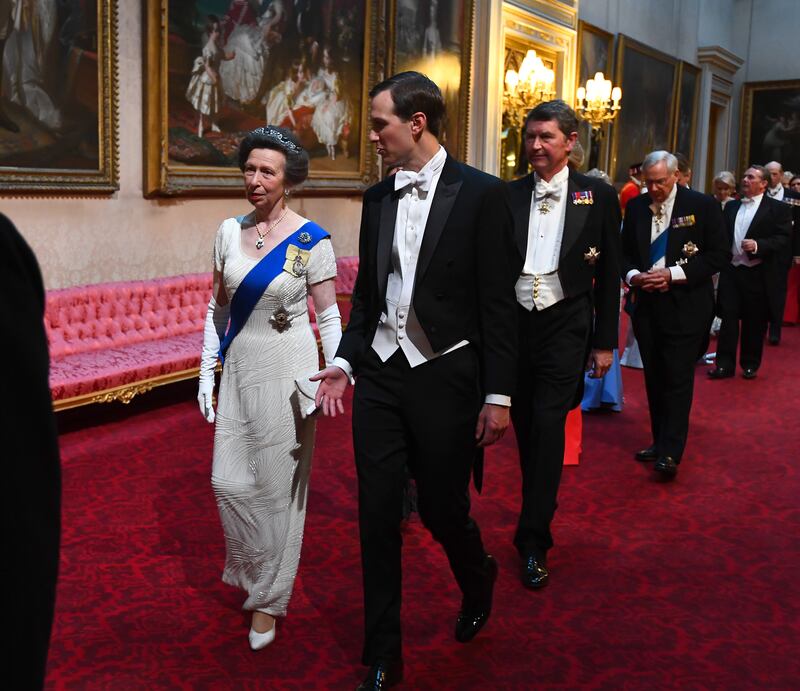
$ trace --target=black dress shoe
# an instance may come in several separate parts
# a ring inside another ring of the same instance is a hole
[[[635,459],[639,461],[653,461],[657,459],[658,455],[655,446],[650,446],[635,453]]]
[[[370,666],[370,668],[365,678],[357,688],[356,691],[381,691],[396,685],[402,680],[403,674],[403,665],[402,660],[391,660],[389,661],[379,661]]]
[[[526,588],[533,589],[540,589],[546,585],[549,577],[549,573],[545,565],[545,560],[534,555],[530,555],[523,559],[521,578],[523,584]]]
[[[672,478],[678,473],[678,465],[672,457],[664,456],[659,458],[654,467],[654,470],[665,477]]]
[[[753,368],[744,368],[742,375],[744,379],[752,379],[756,378],[757,374],[757,370]]]
[[[709,378],[714,379],[720,379],[733,377],[734,375],[733,371],[720,367],[715,367],[715,368],[707,372]]]
[[[497,560],[490,555],[486,555],[485,561],[486,581],[483,593],[475,600],[471,602],[465,596],[457,618],[455,628],[455,637],[458,642],[465,643],[471,641],[484,626],[488,620],[491,613],[494,585],[497,578],[498,570]]]
[[[778,346],[780,343],[780,338],[774,337],[769,337],[768,340],[768,344],[772,346]]]

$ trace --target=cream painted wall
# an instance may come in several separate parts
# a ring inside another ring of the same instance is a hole
[[[38,256],[47,289],[107,281],[140,279],[210,270],[214,234],[222,219],[248,211],[250,207],[244,199],[185,199],[145,200],[142,195],[142,23],[141,2],[119,2],[119,66],[120,100],[119,125],[120,191],[108,198],[42,197],[13,198],[0,194],[0,211],[12,219]],[[294,210],[318,222],[330,231],[337,256],[356,255],[361,202],[359,197],[299,198],[289,204]]]

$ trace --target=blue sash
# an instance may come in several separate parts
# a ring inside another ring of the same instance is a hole
[[[667,248],[669,229],[668,227],[650,244],[650,254],[649,258],[651,267],[657,263],[660,259],[665,257]]]
[[[224,358],[230,344],[246,323],[252,311],[269,285],[281,272],[287,259],[286,252],[289,245],[294,244],[304,250],[310,250],[321,240],[330,237],[329,233],[315,223],[308,221],[269,252],[246,275],[238,287],[231,300],[230,325],[220,346],[219,358],[224,364]],[[236,218],[240,225],[245,216]]]

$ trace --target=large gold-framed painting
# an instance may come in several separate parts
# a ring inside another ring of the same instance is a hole
[[[792,80],[761,82],[748,82],[743,86],[741,120],[739,172],[743,172],[751,163],[764,165],[772,161],[779,161],[785,169],[797,173],[800,169],[800,80]]]
[[[613,34],[580,20],[578,35],[578,64],[576,89],[581,86],[585,87],[588,79],[593,78],[597,72],[602,72],[607,79],[612,79],[612,65],[614,38]],[[598,133],[593,133],[591,125],[586,120],[581,120],[579,124],[579,140],[585,152],[584,160],[579,169],[585,171],[600,166],[606,157],[607,139],[602,137],[602,130]]]
[[[390,0],[391,43],[388,75],[413,69],[427,75],[440,87],[446,103],[447,121],[440,140],[450,153],[464,161],[467,155],[468,118],[470,95],[470,71],[472,55],[472,37],[473,3],[468,0]]]
[[[678,87],[678,63],[677,59],[620,34],[617,47],[615,84],[621,85],[623,94],[622,107],[612,130],[612,157],[610,174],[613,181],[618,183],[627,181],[629,166],[641,160],[653,150],[672,150],[675,111]]]
[[[0,191],[19,193],[110,193],[117,189],[116,113],[118,89],[116,71],[116,0],[84,0],[80,2],[33,2],[29,0],[0,0]]]
[[[310,174],[302,191],[330,193],[360,191],[377,179],[376,156],[367,142],[367,92],[380,68],[375,49],[378,0],[147,0],[145,82],[146,131],[145,136],[145,195],[239,194],[242,178],[237,166],[238,145],[247,132],[265,124],[285,126],[294,132],[310,154]]]
[[[699,95],[701,72],[699,68],[681,60],[679,68],[678,85],[678,102],[675,110],[674,141],[673,152],[683,154],[689,161],[693,161],[696,135],[697,113],[699,102]]]

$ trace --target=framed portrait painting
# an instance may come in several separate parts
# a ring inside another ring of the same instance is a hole
[[[285,127],[295,134],[311,157],[309,179],[302,185],[302,192],[349,193],[361,190],[377,179],[376,156],[366,140],[367,92],[380,70],[375,49],[378,0],[147,0],[145,76],[145,195],[202,195],[239,194],[242,183],[237,158],[239,143],[248,132],[266,124]]]
[[[585,86],[588,79],[593,78],[597,72],[602,72],[607,79],[612,79],[613,35],[581,20],[579,24],[578,39],[578,66],[576,87]],[[607,140],[598,135],[592,136],[592,129],[589,123],[585,121],[580,121],[579,128],[579,140],[585,153],[584,160],[580,170],[584,171],[604,165],[606,155],[605,151]]]
[[[613,181],[620,183],[628,180],[628,169],[631,164],[639,162],[652,150],[672,150],[675,108],[677,99],[678,69],[678,60],[620,34],[617,48],[615,84],[621,84],[623,93],[622,108],[613,127],[612,137],[611,176]]]
[[[408,70],[415,70],[427,75],[439,86],[445,99],[447,115],[445,129],[440,135],[440,141],[457,158],[465,160],[467,155],[468,121],[470,94],[470,71],[472,55],[472,37],[473,3],[468,0],[389,0],[391,34],[387,75]]]
[[[110,193],[118,189],[116,128],[118,87],[116,68],[117,0],[86,0],[82,2],[0,2],[0,191],[19,193]]]
[[[699,99],[700,77],[700,69],[682,60],[679,66],[678,87],[678,100],[676,110],[674,128],[674,142],[671,152],[684,154],[690,162],[693,161],[696,132],[697,111]]]
[[[739,173],[743,171],[751,164],[765,164],[772,161],[779,161],[785,169],[797,173],[800,169],[800,79],[768,82],[749,82],[743,85],[742,104]]]

